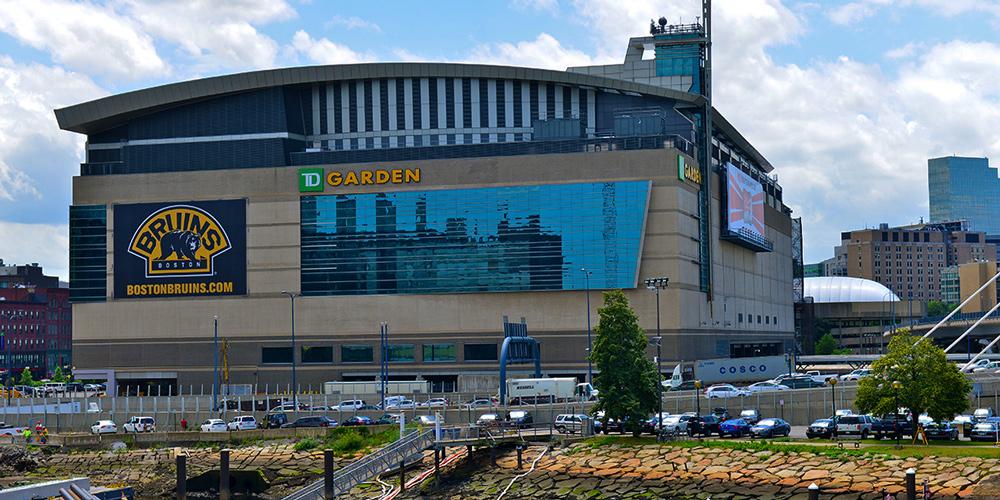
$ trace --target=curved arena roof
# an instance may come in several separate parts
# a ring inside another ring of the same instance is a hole
[[[847,277],[809,277],[804,279],[804,296],[813,298],[815,303],[879,302],[900,300],[892,291],[880,283],[866,279]]]
[[[309,66],[263,70],[191,80],[123,93],[54,110],[60,129],[86,134],[101,132],[140,116],[183,105],[224,95],[280,86],[303,85],[344,80],[437,77],[503,79],[542,81],[635,96],[643,95],[668,98],[693,107],[704,106],[704,98],[699,95],[641,83],[571,72],[508,66],[444,63],[365,63],[359,64]],[[766,173],[774,168],[718,111],[713,111],[713,125],[737,146],[751,156]]]

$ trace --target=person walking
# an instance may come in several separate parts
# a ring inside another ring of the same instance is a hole
[[[26,444],[30,444],[31,442],[31,435],[32,433],[30,427],[26,427],[23,432],[23,436]]]
[[[184,431],[188,430],[188,423],[186,419],[186,418],[181,417],[183,418],[180,420],[180,424],[182,431]]]

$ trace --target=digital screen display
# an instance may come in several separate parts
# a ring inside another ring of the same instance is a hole
[[[731,163],[726,163],[728,217],[726,218],[729,231],[736,233],[750,232],[761,238],[765,237],[764,207],[765,193],[760,183]]]

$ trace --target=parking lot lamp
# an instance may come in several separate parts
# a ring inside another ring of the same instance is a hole
[[[218,333],[218,316],[214,314],[213,319],[214,324],[213,345],[213,376],[212,399],[212,407],[213,411],[219,411],[218,404],[219,380],[219,362]]]
[[[828,380],[831,387],[831,396],[832,398],[831,403],[831,407],[833,411],[832,416],[833,414],[834,421],[836,421],[836,406],[835,391],[835,387],[838,382],[838,378],[833,377]]]
[[[696,398],[696,411],[699,417],[701,416],[700,411],[700,397],[699,393],[702,386],[702,380],[694,380],[694,386],[696,393],[695,392]]]
[[[892,387],[894,390],[894,401],[895,405],[893,422],[894,420],[894,433],[896,437],[896,447],[897,449],[901,447],[900,442],[900,433],[898,420],[899,414],[899,404],[898,402],[899,392],[902,387],[902,383],[898,380],[892,382]]]
[[[586,299],[587,319],[587,351],[588,369],[587,382],[593,385],[592,370],[592,361],[590,355],[592,351],[592,336],[591,317],[590,294],[589,277],[593,273],[585,268],[581,268],[585,278]]]
[[[288,296],[291,301],[291,345],[292,349],[291,356],[292,393],[292,400],[294,411],[298,412],[297,395],[296,360],[295,321],[295,299],[298,294],[286,291],[283,290],[281,293]]]

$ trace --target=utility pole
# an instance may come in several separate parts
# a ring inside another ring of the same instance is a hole
[[[292,393],[292,400],[294,411],[298,412],[298,403],[297,398],[298,390],[296,374],[296,355],[295,326],[295,298],[299,295],[295,293],[282,290],[281,293],[288,296],[291,301],[291,345],[292,349],[291,356]]]
[[[585,268],[580,269],[584,274],[585,278],[586,296],[587,329],[587,355],[588,369],[587,382],[593,386],[592,359],[591,361],[592,343],[591,313],[590,298],[589,276],[593,273]]]
[[[657,368],[656,387],[658,398],[658,409],[657,413],[658,431],[658,436],[662,431],[662,384],[660,378],[662,377],[661,360],[661,350],[662,340],[660,316],[660,289],[668,287],[669,278],[663,277],[646,279],[644,283],[647,289],[655,293],[656,301],[656,330],[657,334],[655,338],[657,350]]]
[[[213,377],[212,400],[213,411],[220,411],[218,403],[219,381],[219,360],[218,331],[218,317],[216,314],[213,318],[214,325],[213,346]]]

